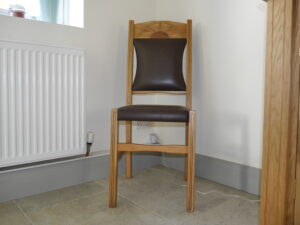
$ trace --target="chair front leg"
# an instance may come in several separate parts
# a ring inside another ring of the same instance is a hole
[[[109,186],[109,207],[114,208],[112,207],[116,207],[117,201],[117,188],[118,168],[118,151],[117,147],[118,141],[118,130],[119,126],[117,118],[117,110],[113,108],[112,112],[111,121],[111,140],[110,161],[110,165]]]
[[[187,210],[188,212],[192,212],[194,211],[195,197],[195,143],[196,123],[196,118],[195,111],[190,111],[189,117],[188,132],[188,141],[187,166]]]

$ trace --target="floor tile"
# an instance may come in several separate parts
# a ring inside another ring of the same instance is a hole
[[[205,180],[197,178],[196,185],[196,189],[201,191],[196,194],[196,209],[194,213],[186,213],[186,183],[183,178],[183,173],[172,169],[161,167],[155,167],[137,172],[132,179],[127,179],[120,175],[118,189],[120,195],[124,196],[138,205],[147,209],[168,219],[171,223],[180,224],[219,225],[226,222],[230,224],[231,218],[235,218],[237,221],[241,221],[249,215],[256,215],[258,206],[247,199],[256,199],[256,196]],[[249,204],[253,205],[249,212],[236,214],[241,206],[245,207]],[[107,187],[107,180],[99,180],[98,182]],[[255,220],[251,219],[252,225],[256,225]]]
[[[184,173],[173,169],[162,166],[159,166],[151,168],[136,172],[131,180],[131,184],[133,185],[137,184],[141,185],[146,181],[146,186],[150,186],[149,185],[149,180],[153,180],[155,182],[150,183],[151,186],[157,187],[158,183],[156,182],[161,182],[165,181],[173,186],[178,185],[184,187],[186,186],[186,182],[184,180]],[[236,196],[240,196],[243,198],[253,200],[259,200],[259,196],[244,192],[233,188],[204,179],[196,178],[196,190],[201,193],[205,193],[218,192],[225,194],[223,195]],[[127,180],[124,175],[120,175],[118,181],[118,186],[122,186],[125,182],[126,185]],[[100,184],[107,189],[107,185],[108,183],[107,179],[103,179],[95,181]]]
[[[161,184],[168,185],[171,187],[173,187],[175,183],[177,186],[181,186],[187,184],[185,183],[183,175],[182,175],[178,173],[174,173],[172,174],[171,172],[167,171],[165,167],[159,167],[156,167],[144,169],[133,173],[133,178],[131,179],[127,179],[124,175],[120,175],[118,178],[118,187],[122,188],[123,185],[129,185],[133,186],[138,185],[146,185],[149,189],[149,185],[154,188],[158,188],[157,184],[158,185]],[[103,178],[105,179],[96,180],[95,182],[101,185],[105,188],[107,189],[108,183],[108,178]]]
[[[196,190],[195,213],[186,213],[186,184],[183,173],[163,166],[158,167],[150,168],[135,172],[132,179],[127,179],[122,174],[118,180],[118,206],[113,209],[108,208],[108,194],[107,179],[101,179],[96,181],[62,189],[17,200],[16,202],[35,225],[100,225],[104,224],[117,225],[137,225],[141,224],[174,225],[258,225],[258,212],[259,206],[258,197],[238,190],[203,179],[196,179]],[[29,224],[28,220],[21,212],[13,202],[0,203],[0,224],[18,225]]]
[[[259,196],[255,195],[239,190],[224,185],[209,181],[205,179],[201,179],[197,178],[196,181],[195,186],[196,184],[196,190],[202,193],[206,193],[217,192],[223,193],[224,195],[239,196],[246,199],[251,200],[259,200]]]
[[[149,225],[155,224],[160,225],[164,225],[168,223],[162,218],[152,214],[141,208],[136,206],[126,199],[119,197],[118,202],[118,207],[113,209],[108,208],[107,192],[102,192],[102,193],[75,200],[39,210],[29,213],[29,216],[36,225],[66,225],[70,224],[79,225],[108,225],[106,224],[115,225],[124,225],[122,224],[138,225],[142,224]]]
[[[225,221],[223,225],[255,225],[259,224],[259,203],[257,202],[244,201],[239,207],[234,214],[233,213],[231,217],[229,220]]]
[[[26,213],[29,212],[34,211],[38,209],[51,206],[76,199],[102,192],[104,191],[104,188],[100,185],[94,182],[88,182],[90,183],[86,183],[65,188],[57,190],[28,197],[17,200],[16,201],[22,208]]]
[[[196,200],[195,209],[194,213],[187,213],[183,210],[179,210],[175,213],[171,212],[173,208],[169,208],[168,213],[161,212],[166,215],[170,221],[177,221],[177,225],[219,225],[223,224],[230,225],[238,224],[238,223],[234,223],[235,218],[240,220],[241,222],[243,218],[247,218],[244,214],[246,214],[250,212],[239,211],[242,213],[237,217],[237,211],[245,204],[251,203],[249,201],[239,198],[226,197],[218,193],[206,194],[208,195],[196,194]],[[256,225],[259,223],[254,223],[253,219],[248,223],[239,223],[241,225]],[[181,201],[184,200],[184,196],[180,195],[182,196],[178,196],[177,201]],[[174,211],[177,209],[173,205]]]
[[[258,200],[259,196],[235,189],[225,185],[220,184],[204,179],[200,178],[196,178],[196,190],[203,193],[214,192],[220,192],[226,195],[229,195],[240,196],[247,199],[254,200]],[[184,173],[180,171],[175,170],[171,168],[167,168],[162,166],[157,166],[159,167],[155,167],[152,169],[158,169],[158,170],[167,172],[173,175],[174,176],[178,176],[178,182],[182,182],[182,178],[184,175]],[[182,184],[185,185],[185,184],[186,183]]]
[[[15,202],[10,201],[8,202],[0,203],[0,224],[3,225],[30,225],[31,223],[29,221],[22,213],[14,203]]]

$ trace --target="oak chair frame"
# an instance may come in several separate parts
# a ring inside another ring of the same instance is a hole
[[[195,111],[191,110],[192,104],[192,77],[192,21],[187,19],[187,23],[181,23],[169,21],[153,21],[135,24],[133,20],[129,20],[128,52],[127,73],[127,86],[126,105],[132,105],[132,98],[133,94],[153,94],[160,93],[169,94],[186,95],[186,106],[189,111],[189,122],[186,123],[186,145],[162,145],[158,146],[137,144],[132,143],[132,121],[126,121],[126,143],[119,143],[118,139],[119,127],[117,109],[112,109],[111,124],[111,142],[110,165],[109,192],[109,207],[114,208],[117,204],[117,188],[118,166],[118,159],[120,154],[125,153],[126,155],[126,178],[132,178],[132,152],[142,151],[143,152],[159,152],[179,154],[185,155],[186,163],[186,171],[185,178],[187,182],[187,198],[186,209],[189,213],[194,211],[194,204],[195,190],[194,186],[195,180],[195,142],[196,118]],[[132,91],[133,77],[133,63],[134,49],[133,42],[134,38],[184,38],[187,40],[186,49],[186,71],[185,75],[186,87],[186,91]]]

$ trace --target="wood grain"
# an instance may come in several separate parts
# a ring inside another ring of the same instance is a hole
[[[194,210],[195,196],[195,153],[196,125],[196,116],[195,111],[190,111],[189,117],[190,117],[188,128],[189,129],[188,144],[187,166],[187,211],[189,212],[193,212]]]
[[[186,61],[186,107],[189,109],[193,108],[192,107],[192,20],[188,20],[187,23],[187,42]]]
[[[122,151],[127,152],[127,151],[134,152],[161,152],[179,154],[186,154],[188,151],[188,147],[184,145],[152,145],[134,144],[118,144],[118,149],[121,153]]]
[[[296,159],[297,157],[296,164],[296,171],[295,190],[295,206],[294,211],[290,207],[289,212],[294,214],[294,224],[296,225],[300,225],[300,123],[300,103],[298,106],[298,124],[297,122],[298,128],[297,150],[296,155],[297,153]],[[294,32],[293,36],[294,38],[292,49],[294,50],[293,57],[293,64],[292,71],[295,77],[300,76],[300,58],[299,60],[300,54],[300,2],[296,0],[296,3],[294,13],[295,14],[294,19]],[[290,198],[290,202],[292,198],[292,196],[291,195]]]
[[[192,107],[192,22],[193,21],[189,20],[187,22],[187,42],[186,61],[186,107],[189,109],[193,108]],[[185,180],[189,179],[188,178],[188,167],[189,163],[188,158],[188,154],[185,158]],[[189,126],[186,126],[186,132],[185,130],[186,139],[186,143],[188,146],[189,130]]]
[[[109,207],[114,208],[112,207],[116,207],[117,199],[117,188],[118,168],[118,152],[117,148],[118,140],[118,127],[117,114],[117,110],[113,108],[112,112],[111,121],[111,144],[110,161],[110,165],[109,186]]]
[[[181,23],[169,21],[149,21],[151,22],[147,22],[135,24],[134,34],[134,38],[187,38],[186,33],[187,27],[185,23]]]
[[[295,198],[294,219],[294,225],[300,225],[300,147],[299,143],[300,137],[300,129],[298,126],[298,140],[297,153],[297,157],[296,176]],[[298,121],[300,121],[300,115],[299,113]]]
[[[267,201],[267,197],[268,185],[267,181],[268,175],[268,167],[269,143],[270,126],[269,128],[270,120],[269,121],[270,116],[270,112],[271,110],[270,105],[271,93],[270,95],[271,85],[272,63],[273,37],[273,1],[268,3],[267,33],[266,54],[266,62],[265,85],[264,108],[264,121],[263,144],[263,156],[262,161],[261,184],[261,193],[260,216],[260,225],[265,225],[266,221]]]
[[[126,95],[126,103],[127,105],[131,105],[132,103],[132,93],[133,67],[133,50],[134,52],[133,41],[134,23],[133,19],[132,21],[131,19],[129,22],[128,42],[128,46],[127,65],[127,76]]]
[[[133,44],[134,21],[130,19],[129,23],[128,40],[128,46],[127,67],[127,77],[126,98],[126,104],[131,106],[132,102],[132,92],[133,72],[133,53],[134,49]],[[130,179],[131,177],[132,179],[132,153],[127,151],[126,156],[126,178]],[[126,121],[126,143],[131,143],[132,141],[132,122],[130,121]]]
[[[185,95],[186,93],[186,91],[132,91],[132,94],[172,94],[181,95]]]
[[[299,94],[299,75],[292,71],[294,50],[292,50],[294,29],[293,25],[295,4],[296,1],[290,0],[274,0],[268,2],[268,22],[267,57],[266,71],[265,106],[264,139],[264,149],[262,179],[261,198],[260,225],[293,225],[293,204],[295,169],[295,158],[297,142],[297,125]]]
[[[185,144],[188,145],[189,139],[189,123],[186,123],[185,130]],[[188,155],[185,155],[185,167],[184,180],[187,181],[188,173]]]
[[[300,225],[300,148],[299,144],[298,144],[297,151],[297,159],[296,164],[297,162],[296,171],[296,178],[295,183],[296,181],[295,188],[295,197],[294,214],[294,225]],[[298,143],[299,143],[299,132],[300,132],[298,127]],[[299,120],[300,122],[300,118],[299,116]]]

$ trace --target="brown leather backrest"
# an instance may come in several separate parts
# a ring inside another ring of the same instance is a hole
[[[181,38],[179,39],[134,39],[134,44],[136,52],[137,58],[137,66],[135,78],[133,83],[132,90],[137,91],[185,91],[186,87],[182,71],[182,64],[183,54],[186,43],[186,39]]]

